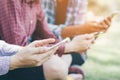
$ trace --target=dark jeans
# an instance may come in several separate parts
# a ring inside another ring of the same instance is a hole
[[[43,69],[41,65],[40,67],[28,68],[24,68],[18,69],[11,71],[7,74],[2,76],[0,76],[0,80],[46,80],[44,78]]]
[[[74,65],[80,65],[80,66],[85,63],[85,61],[81,55],[79,54],[81,53],[73,52],[72,52],[71,56],[72,54],[72,61],[71,66]]]

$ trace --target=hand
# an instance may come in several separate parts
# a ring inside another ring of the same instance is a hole
[[[41,65],[46,61],[56,52],[57,48],[55,48],[51,50],[48,51],[48,48],[50,47],[46,47],[43,45],[49,45],[49,44],[54,42],[56,40],[52,39],[44,39],[46,40],[35,41],[31,43],[31,44],[27,46],[22,48],[18,53],[12,56],[11,57],[10,71],[11,70],[18,68],[32,67],[36,66],[40,66]]]
[[[66,42],[65,51],[66,52],[68,53],[69,52],[83,52],[90,48],[91,44],[94,42],[95,38],[94,34],[86,34],[84,35],[79,35],[73,38],[71,42],[67,43]]]
[[[86,31],[86,33],[100,32],[103,32],[107,30],[111,24],[112,19],[113,15],[109,16],[103,20],[99,22],[94,21],[88,22],[82,25],[84,26],[86,30],[84,30],[82,31]]]
[[[115,13],[111,14],[111,15],[107,17],[103,20],[100,22],[99,21],[99,25],[103,26],[105,29],[102,31],[104,32],[110,27],[112,20],[112,18],[117,14]]]
[[[112,14],[104,19],[98,22],[99,21],[94,22],[96,21],[92,22],[90,22],[92,23],[88,25],[90,25],[90,30],[94,32],[104,32],[110,27],[112,20],[112,18],[117,14],[115,13]]]

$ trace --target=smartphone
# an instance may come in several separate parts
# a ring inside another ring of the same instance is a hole
[[[47,50],[50,50],[63,44],[64,43],[70,42],[70,38],[66,37],[68,38],[66,38],[63,40],[52,46]]]
[[[111,13],[110,17],[111,15],[111,19],[112,18],[117,15],[120,15],[120,11],[116,11],[112,13]]]

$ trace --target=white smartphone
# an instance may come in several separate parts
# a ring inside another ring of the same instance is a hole
[[[70,38],[65,38],[65,39],[52,46],[48,49],[50,50],[61,45],[62,44],[70,41]]]

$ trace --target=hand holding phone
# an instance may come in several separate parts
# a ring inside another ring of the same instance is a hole
[[[70,38],[66,37],[68,38],[66,38],[63,40],[52,46],[47,50],[50,50],[63,44],[64,43],[71,41],[70,40]]]
[[[113,17],[119,14],[119,12],[114,12],[108,16],[98,23],[104,28],[103,32],[106,32],[107,30],[110,26],[112,22]]]

